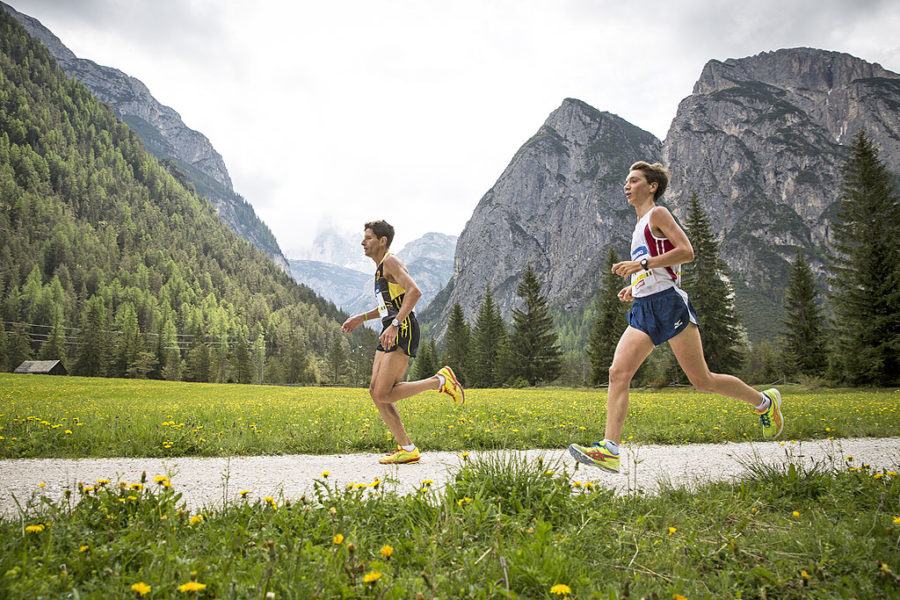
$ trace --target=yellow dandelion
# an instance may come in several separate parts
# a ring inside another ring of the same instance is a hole
[[[341,533],[337,534],[333,537],[333,542],[335,545],[339,545],[343,543],[344,537]]]
[[[39,524],[35,525],[26,526],[25,531],[29,533],[38,533],[44,530],[45,528],[46,527],[42,524]]]
[[[179,592],[186,593],[191,593],[195,592],[202,591],[207,587],[206,585],[195,581],[190,581],[184,584],[183,584],[177,588]]]
[[[99,479],[95,482],[100,486],[104,486],[110,483],[110,480],[106,479]]]
[[[793,510],[792,515],[794,518],[798,518],[800,517],[800,513],[798,511],[794,511]]]
[[[46,483],[41,482],[43,483],[38,484],[38,487],[41,488],[45,487]]]
[[[389,545],[384,545],[380,550],[381,555],[384,557],[388,559],[392,556],[393,552],[393,548]]]
[[[802,579],[807,580],[809,580],[811,576],[810,576],[808,572],[802,569],[800,574]]]
[[[363,578],[363,583],[374,583],[382,576],[382,572],[378,571],[369,571]]]
[[[900,525],[900,516],[895,516],[893,519],[893,524],[898,525]]]
[[[677,528],[675,527],[670,527],[672,526],[668,527],[668,535],[672,535],[677,532]]]
[[[130,590],[137,593],[139,596],[143,596],[151,591],[151,586],[143,582],[139,582],[131,585]]]
[[[202,514],[198,514],[191,517],[189,522],[191,526],[192,525],[198,524],[203,522],[204,518]]]
[[[684,596],[676,593],[677,594],[673,594],[673,600],[686,600],[688,599]]]
[[[142,483],[134,483],[129,486],[131,490],[134,490],[139,491],[144,489],[144,487]]]
[[[873,475],[873,478],[878,479],[885,477],[883,473],[877,473]]]
[[[163,484],[168,482],[169,480],[170,479],[166,476],[158,476],[154,477],[153,481],[158,484]]]
[[[571,593],[571,589],[568,585],[562,584],[557,584],[550,588],[550,594],[562,595],[566,595]]]
[[[87,545],[81,545],[79,548],[79,553],[83,553],[89,550],[89,546]]]
[[[248,490],[243,490],[239,492],[239,494],[242,498],[246,498],[246,496],[251,492]]]
[[[322,477],[327,479],[329,477],[330,473],[330,471],[323,471],[321,474]]]

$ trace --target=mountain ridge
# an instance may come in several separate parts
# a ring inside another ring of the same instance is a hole
[[[140,135],[148,149],[158,158],[170,160],[168,168],[181,170],[197,191],[211,202],[219,215],[236,234],[252,243],[270,256],[283,271],[289,274],[289,266],[271,230],[256,215],[252,205],[234,191],[231,179],[223,159],[204,134],[186,126],[177,111],[158,102],[145,84],[138,79],[113,67],[102,66],[89,59],[77,57],[56,35],[37,20],[0,1],[0,6],[20,23],[30,35],[45,45],[69,77],[74,77],[88,88],[97,98],[113,107],[117,115]]]

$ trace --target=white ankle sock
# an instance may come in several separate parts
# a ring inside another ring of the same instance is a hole
[[[614,454],[619,454],[619,450],[618,445],[610,440],[604,439],[604,444],[607,449]]]
[[[761,394],[763,399],[761,403],[756,407],[756,412],[761,412],[768,409],[771,403],[771,401],[765,394]]]
[[[440,384],[439,389],[444,387],[446,380],[445,376],[439,373],[435,375],[438,377],[439,381]]]
[[[406,445],[401,445],[402,449],[408,452],[412,452],[416,448],[415,444],[410,444],[412,445],[404,446]]]

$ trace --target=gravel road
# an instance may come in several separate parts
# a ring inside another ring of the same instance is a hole
[[[457,452],[426,452],[418,464],[395,466],[379,465],[377,454],[259,456],[252,457],[151,459],[143,458],[83,459],[34,459],[0,460],[0,517],[14,517],[18,511],[14,497],[23,505],[42,496],[60,499],[65,489],[76,490],[79,481],[91,486],[98,479],[135,483],[145,471],[150,482],[156,475],[168,475],[188,509],[221,506],[224,499],[236,499],[241,490],[250,490],[252,499],[267,496],[295,499],[312,490],[312,482],[328,470],[328,480],[342,487],[351,483],[370,483],[376,478],[382,479],[386,487],[403,493],[416,491],[427,478],[434,481],[432,489],[440,490],[464,459]],[[709,444],[666,446],[630,444],[623,447],[622,473],[616,475],[583,465],[575,472],[575,463],[564,449],[517,451],[498,451],[535,460],[541,456],[550,469],[555,464],[565,465],[573,481],[591,482],[623,494],[642,490],[646,493],[654,493],[661,484],[691,485],[716,480],[731,480],[745,476],[748,462],[783,464],[790,461],[811,463],[824,461],[842,468],[867,464],[874,470],[900,470],[900,438],[857,439]],[[470,452],[468,459],[472,460],[489,452]]]

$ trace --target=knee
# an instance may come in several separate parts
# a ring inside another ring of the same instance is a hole
[[[369,392],[371,398],[376,405],[385,404],[389,404],[389,392],[385,391],[371,385]]]
[[[629,384],[634,374],[629,369],[624,369],[614,362],[609,369],[609,382],[611,385],[616,384]]]
[[[711,393],[715,392],[715,388],[713,379],[709,373],[705,375],[698,375],[690,376],[689,379],[693,387],[698,391],[704,393]]]

